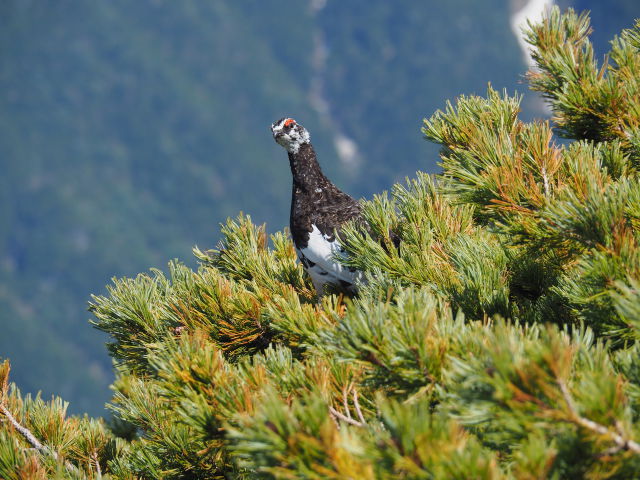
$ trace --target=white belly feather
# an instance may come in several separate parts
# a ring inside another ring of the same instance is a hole
[[[361,272],[344,266],[335,259],[336,256],[344,255],[343,250],[337,239],[330,241],[320,231],[315,225],[312,225],[313,230],[310,232],[307,247],[302,249],[297,249],[298,256],[310,275],[315,288],[321,294],[326,283],[332,283],[355,291],[357,288],[355,284],[361,280],[362,276]]]

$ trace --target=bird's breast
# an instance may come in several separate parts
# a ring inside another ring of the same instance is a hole
[[[321,232],[316,225],[312,225],[312,231],[308,233],[308,238],[306,246],[301,245],[297,247],[298,257],[305,268],[310,275],[316,289],[320,291],[325,283],[331,283],[339,285],[344,288],[352,288],[357,280],[360,280],[361,273],[352,268],[343,266],[336,258],[344,254],[344,250],[337,239],[335,235],[328,235]]]

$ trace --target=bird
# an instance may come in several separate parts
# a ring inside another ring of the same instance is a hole
[[[333,184],[323,173],[310,140],[310,134],[302,125],[292,118],[284,117],[271,124],[271,130],[275,141],[287,150],[291,173],[293,178],[290,217],[290,231],[298,258],[310,277],[320,299],[329,283],[350,294],[357,293],[358,285],[363,279],[362,272],[352,267],[343,266],[336,258],[347,254],[339,239],[342,228],[350,221],[364,223],[362,208],[359,202]]]

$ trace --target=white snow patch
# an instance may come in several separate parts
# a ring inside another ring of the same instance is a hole
[[[313,42],[314,46],[312,54],[312,65],[314,74],[311,80],[309,95],[311,106],[318,112],[320,116],[326,119],[329,115],[330,110],[328,102],[324,96],[324,73],[326,70],[326,64],[328,56],[328,49],[324,38],[321,32],[318,31],[313,34]]]
[[[317,12],[321,10],[326,6],[327,2],[327,0],[311,0],[310,5],[312,12]]]
[[[523,53],[525,63],[530,67],[536,66],[530,54],[530,46],[526,41],[525,36],[522,30],[527,26],[527,21],[534,23],[541,21],[544,15],[551,9],[554,4],[554,0],[528,0],[524,7],[515,12],[511,17],[511,28],[518,41],[520,47]]]
[[[528,68],[533,70],[537,67],[531,55],[531,47],[527,42],[523,30],[527,26],[527,22],[536,23],[541,21],[554,5],[554,0],[527,0],[523,7],[517,10],[511,17],[511,28],[523,53],[523,59]],[[551,108],[549,104],[542,99],[539,95],[532,104],[542,115],[549,116],[551,113]]]
[[[354,168],[358,166],[360,162],[360,156],[357,145],[353,140],[338,132],[334,136],[334,144],[340,160],[344,165],[350,168]]]

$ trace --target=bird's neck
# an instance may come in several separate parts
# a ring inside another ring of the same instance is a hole
[[[316,157],[315,151],[310,143],[306,143],[300,146],[296,153],[289,152],[288,154],[293,180],[294,188],[297,187],[304,191],[308,191],[328,181],[322,172]]]

